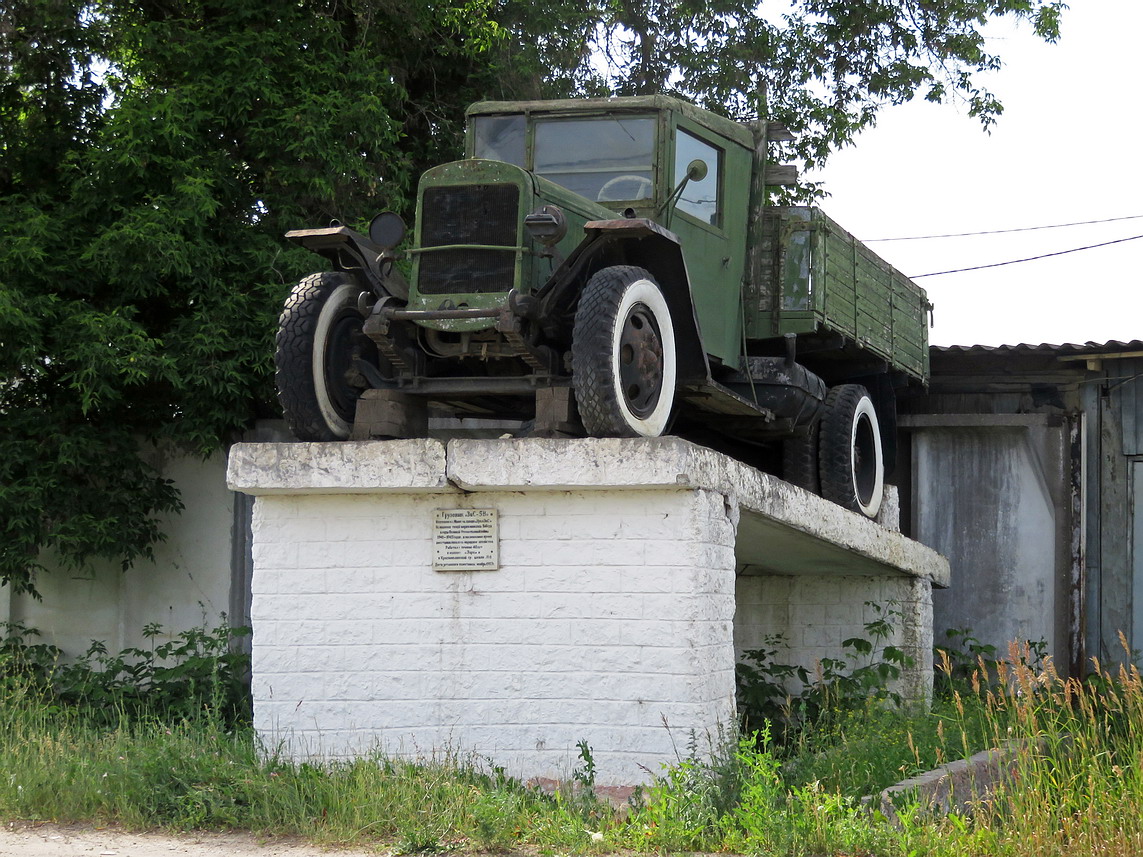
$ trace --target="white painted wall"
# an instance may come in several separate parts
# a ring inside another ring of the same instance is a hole
[[[934,552],[828,502],[707,449],[674,438],[644,439],[399,441],[319,444],[240,444],[232,449],[228,478],[231,486],[256,496],[253,526],[253,687],[255,726],[267,746],[295,757],[351,757],[373,750],[413,758],[451,752],[487,760],[524,779],[567,779],[577,762],[577,741],[591,745],[600,786],[628,786],[647,781],[695,739],[702,754],[734,720],[736,570],[742,567],[816,579],[748,602],[739,614],[754,634],[774,619],[748,609],[785,599],[785,620],[768,631],[798,630],[816,610],[840,615],[813,643],[812,658],[864,621],[851,607],[886,594],[925,603],[932,581],[947,581],[948,564]],[[446,573],[432,571],[433,512],[441,508],[497,509],[501,568],[495,571]],[[902,625],[902,641],[929,649],[932,630]]]
[[[568,779],[577,760],[576,743],[585,739],[593,749],[599,785],[628,785],[649,780],[646,768],[673,761],[693,729],[701,734],[733,721],[734,524],[722,494],[706,490],[606,491],[259,496],[254,514],[253,655],[255,726],[271,748],[281,746],[292,756],[347,757],[378,748],[395,755],[415,757],[453,751],[493,760],[515,776]],[[440,508],[493,508],[499,511],[501,569],[487,572],[435,572],[430,569],[433,510]]]
[[[115,562],[94,562],[78,572],[47,560],[48,571],[35,580],[43,600],[1,591],[11,619],[42,631],[40,641],[59,646],[68,657],[83,653],[93,639],[103,641],[113,653],[128,647],[147,648],[152,644],[141,635],[144,625],[158,621],[167,633],[155,639],[158,643],[195,626],[216,627],[222,614],[228,612],[231,583],[231,546],[234,494],[225,487],[226,457],[221,452],[205,460],[193,456],[156,454],[157,467],[180,489],[185,506],[185,513],[166,516],[160,525],[168,538],[154,547],[154,560],[140,560],[125,573]]]
[[[842,643],[849,638],[863,638],[881,646],[896,646],[915,662],[892,687],[906,699],[920,701],[931,698],[932,678],[932,589],[930,581],[900,576],[850,576],[830,574],[826,575],[742,575],[737,579],[734,639],[738,659],[745,651],[761,648],[765,638],[780,634],[787,648],[775,655],[774,662],[802,666],[813,676],[819,675],[822,658],[844,659],[853,667],[865,665],[869,660],[843,648]],[[885,640],[874,639],[863,626],[880,617],[888,619],[894,632]],[[882,613],[866,602],[880,606]]]

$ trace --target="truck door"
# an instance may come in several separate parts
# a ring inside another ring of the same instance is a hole
[[[705,162],[707,173],[703,179],[689,182],[683,190],[666,225],[679,236],[687,265],[697,317],[707,354],[736,369],[742,349],[741,290],[744,272],[746,207],[749,183],[749,160],[745,174],[730,173],[728,166],[739,167],[733,149],[720,137],[702,129],[680,122],[674,134],[669,188],[676,188],[686,175],[689,164],[696,159]]]

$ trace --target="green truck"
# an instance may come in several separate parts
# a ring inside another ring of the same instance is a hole
[[[896,397],[902,389],[928,383],[927,295],[815,208],[767,206],[768,187],[793,181],[792,169],[767,162],[768,143],[790,137],[780,124],[763,121],[743,125],[665,95],[603,99],[476,103],[468,111],[466,158],[429,169],[420,179],[412,240],[399,216],[386,212],[373,219],[367,236],[341,225],[288,232],[287,237],[327,258],[328,270],[302,279],[285,302],[276,342],[276,380],[284,415],[297,438],[310,441],[424,436],[429,413],[523,422],[540,436],[657,436],[671,432],[750,455],[788,480],[869,517],[876,516],[895,454]]]

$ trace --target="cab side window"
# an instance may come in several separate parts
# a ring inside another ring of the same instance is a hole
[[[720,197],[722,164],[721,151],[680,128],[676,133],[674,170],[672,184],[675,188],[686,174],[688,165],[696,159],[705,162],[707,169],[707,175],[701,180],[688,182],[677,203],[676,208],[706,223],[718,226],[721,221],[721,202]]]

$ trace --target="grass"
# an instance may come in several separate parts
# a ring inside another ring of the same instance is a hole
[[[984,701],[973,695],[962,699],[959,709],[952,696],[935,700],[930,710],[873,706],[831,713],[812,728],[804,731],[784,756],[783,779],[789,786],[802,786],[817,782],[823,790],[853,797],[875,794],[894,783],[957,759],[962,759],[997,743]]]
[[[228,723],[209,707],[170,722],[152,713],[62,705],[40,684],[12,674],[0,679],[0,813],[6,818],[117,823],[131,828],[232,829],[299,835],[320,842],[364,845],[403,853],[530,848],[546,853],[726,851],[754,855],[897,857],[1010,857],[1143,854],[1143,684],[1136,668],[1097,669],[1089,681],[1072,681],[1015,649],[1004,662],[979,665],[975,675],[947,696],[930,717],[876,707],[834,716],[826,729],[781,753],[763,731],[758,741],[728,742],[708,756],[690,751],[646,789],[639,804],[621,813],[591,798],[591,748],[583,745],[579,787],[544,795],[489,769],[482,761],[447,755],[418,765],[377,756],[319,765],[290,763],[259,747],[248,728]],[[965,755],[976,740],[992,745],[1013,741],[1019,749],[1013,774],[992,797],[960,815],[936,817],[917,806],[903,807],[897,827],[861,808],[854,795],[906,770]]]

